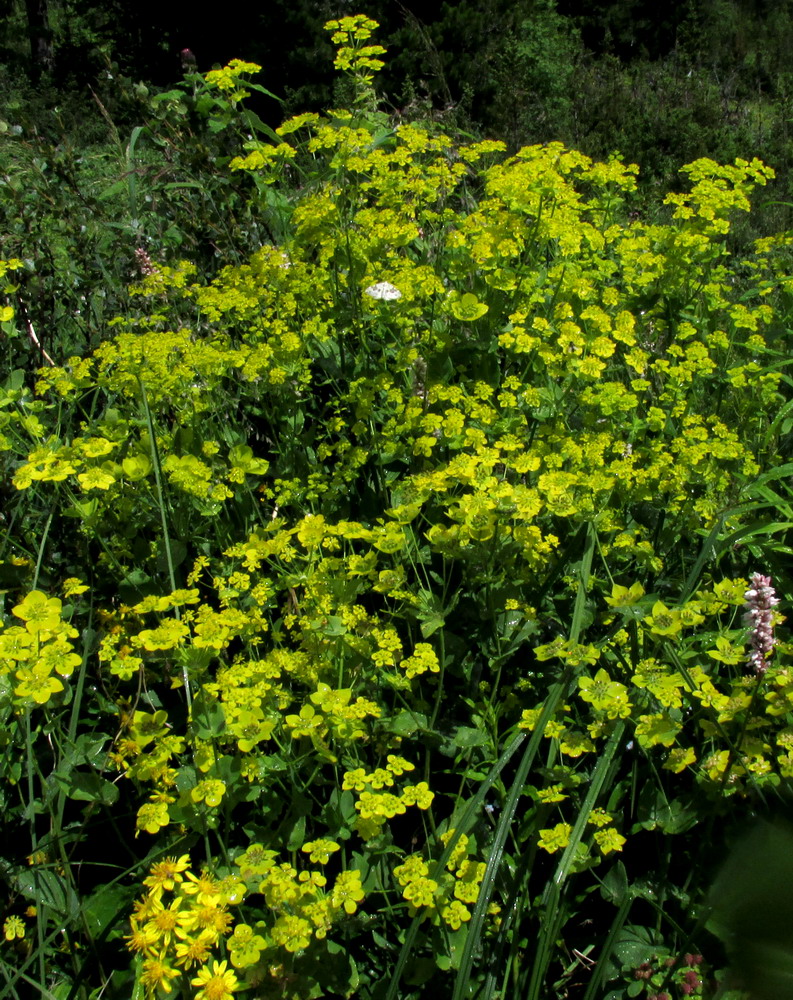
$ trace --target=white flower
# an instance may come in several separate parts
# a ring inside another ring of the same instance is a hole
[[[384,281],[371,285],[364,290],[365,294],[375,299],[391,301],[402,297],[402,292],[391,283]]]

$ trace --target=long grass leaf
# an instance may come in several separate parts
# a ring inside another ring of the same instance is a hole
[[[526,749],[515,776],[513,784],[496,828],[490,855],[472,916],[455,983],[453,1000],[461,1000],[468,995],[469,983],[474,954],[480,942],[485,915],[491,899],[507,836],[511,827],[526,778],[533,763],[547,724],[552,718],[559,703],[568,695],[572,682],[572,669],[568,669],[560,682],[551,687],[536,728]]]
[[[601,950],[595,966],[592,970],[591,976],[582,1000],[595,1000],[596,991],[602,989],[605,984],[605,967],[612,954],[616,940],[624,925],[633,903],[634,897],[629,890],[621,901]]]
[[[551,951],[564,915],[561,900],[562,891],[575,859],[575,855],[584,833],[589,816],[600,794],[611,766],[612,760],[622,738],[625,726],[624,722],[618,722],[594,768],[587,793],[580,809],[569,840],[560,860],[553,878],[546,886],[542,901],[544,916],[542,922],[527,996],[529,1000],[538,1000],[547,972],[551,957]]]
[[[683,586],[680,597],[681,603],[687,601],[694,590],[701,576],[702,571],[709,560],[714,557],[716,549],[716,542],[720,535],[723,527],[724,518],[720,516],[714,524],[703,543],[698,556]]]
[[[430,876],[435,879],[445,866],[446,862],[451,855],[458,840],[472,825],[482,806],[486,795],[505,767],[526,739],[526,733],[519,733],[509,744],[458,818],[453,819],[454,831]],[[418,915],[413,920],[407,932],[391,977],[385,1000],[395,1000],[404,968],[409,959],[422,916]]]

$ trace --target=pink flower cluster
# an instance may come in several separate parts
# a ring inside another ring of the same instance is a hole
[[[135,251],[136,262],[142,275],[146,277],[156,274],[158,269],[144,248],[139,247]]]
[[[756,573],[752,575],[750,588],[745,593],[745,604],[744,623],[751,629],[749,639],[752,647],[747,661],[757,674],[765,673],[768,665],[768,659],[777,641],[774,635],[774,617],[773,608],[779,603],[769,577]]]

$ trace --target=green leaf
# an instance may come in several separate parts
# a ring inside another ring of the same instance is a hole
[[[182,793],[189,791],[196,786],[198,779],[196,769],[191,765],[186,765],[178,769],[174,780],[177,789]]]
[[[656,942],[656,938],[653,932],[644,927],[631,925],[622,929],[614,947],[614,952],[622,966],[635,968],[651,958]]]
[[[127,927],[128,913],[135,895],[134,887],[111,884],[100,887],[82,903],[82,912],[86,926],[93,940],[104,936],[108,941],[122,936]]]
[[[437,614],[421,618],[420,630],[423,638],[428,638],[445,625],[445,619]]]
[[[441,752],[450,755],[454,755],[457,749],[461,749],[484,745],[489,742],[489,736],[479,728],[460,726],[454,732],[450,738],[445,742],[441,748]]]
[[[150,458],[144,454],[133,455],[122,460],[122,467],[125,477],[131,481],[137,481],[146,477],[152,471],[152,464]]]
[[[662,791],[647,783],[640,795],[638,813],[638,823],[643,829],[650,830],[659,829],[668,834],[682,833],[692,828],[698,821],[698,814],[694,806],[679,799],[668,800]]]
[[[117,785],[104,779],[94,771],[72,771],[67,774],[56,772],[54,777],[59,786],[69,798],[77,801],[94,802],[107,806],[113,805],[118,800],[119,792]]]
[[[211,695],[202,687],[193,699],[191,717],[193,728],[199,739],[210,740],[219,736],[225,731],[225,717],[219,701]]]
[[[101,201],[110,200],[118,195],[127,193],[128,188],[126,180],[119,180],[111,185],[103,191],[99,193],[98,198]]]
[[[306,815],[300,815],[295,822],[289,834],[287,842],[287,850],[292,851],[297,851],[306,841]]]
[[[232,447],[229,452],[229,462],[234,466],[238,466],[244,469],[250,464],[253,458],[253,451],[250,446],[242,444]]]
[[[309,624],[311,630],[330,637],[336,637],[346,634],[347,628],[341,617],[328,615],[312,620]]]
[[[185,560],[187,553],[187,547],[181,540],[172,538],[164,544],[169,544],[171,564],[175,567],[179,566]],[[168,571],[169,563],[167,554],[164,547],[157,553],[156,564],[159,572],[164,574]]]
[[[600,889],[601,894],[604,899],[617,905],[621,904],[628,891],[629,883],[624,863],[621,861],[617,861],[610,870],[604,879]]]
[[[380,725],[389,732],[402,736],[410,736],[419,731],[427,731],[428,723],[427,715],[420,713],[404,710],[394,717],[386,718],[380,720]]]
[[[34,867],[35,868],[23,871],[13,880],[19,892],[37,905],[45,905],[63,919],[73,920],[77,917],[79,910],[79,900],[71,884],[66,877],[53,870]]]
[[[448,934],[448,945],[450,954],[449,963],[449,967],[458,970],[465,950],[465,946],[469,932],[469,923],[464,923],[455,931]]]
[[[435,971],[436,966],[434,960],[428,957],[418,957],[409,964],[406,969],[403,978],[406,984],[413,986],[421,986],[431,979]]]

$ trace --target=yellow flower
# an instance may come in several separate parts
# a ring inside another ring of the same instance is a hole
[[[206,779],[194,787],[191,791],[191,799],[195,802],[205,801],[206,805],[211,808],[216,808],[221,802],[226,790],[226,785],[221,779]]]
[[[339,845],[333,841],[328,839],[319,839],[319,840],[308,842],[302,846],[301,850],[310,854],[310,861],[324,865],[329,862],[330,854],[340,850]]]
[[[189,895],[195,895],[198,904],[209,904],[213,905],[219,901],[222,895],[218,887],[217,881],[209,872],[203,871],[200,876],[196,876],[187,870],[186,876],[189,881],[183,885],[182,891]]]
[[[276,921],[271,932],[272,940],[278,945],[293,953],[309,947],[311,937],[311,926],[308,921],[295,915],[282,915]]]
[[[462,922],[468,922],[471,918],[470,911],[458,900],[453,900],[450,904],[442,908],[441,915],[446,923],[455,930],[459,929]]]
[[[93,489],[107,490],[115,482],[115,478],[110,474],[100,468],[96,467],[85,473],[79,474],[77,478],[82,489],[86,491]]]
[[[363,900],[365,895],[361,882],[361,874],[358,870],[343,872],[339,874],[331,891],[331,905],[339,909],[343,908],[347,914],[353,914],[357,908],[357,904]]]
[[[228,969],[226,961],[212,961],[212,972],[207,965],[202,967],[195,978],[191,979],[191,985],[201,987],[196,995],[195,1000],[226,1000],[238,987],[237,977],[233,970]]]
[[[183,901],[180,896],[171,901],[170,905],[166,907],[159,899],[153,901],[154,905],[147,924],[156,929],[160,943],[169,945],[179,925],[181,916],[179,912]]]
[[[613,817],[603,809],[599,807],[592,810],[588,818],[588,823],[600,828],[610,823]]]
[[[129,950],[135,952],[137,951],[149,954],[155,951],[160,937],[159,930],[152,924],[148,923],[140,924],[133,916],[130,921],[131,933],[124,936]]]
[[[256,964],[259,960],[260,954],[266,947],[266,943],[263,937],[255,933],[252,927],[246,924],[239,924],[235,926],[234,932],[228,942],[228,947],[231,953],[231,960],[235,968],[242,968]]]
[[[613,851],[621,851],[626,839],[612,827],[595,831],[594,838],[603,854],[607,854]]]
[[[143,961],[143,971],[141,977],[142,982],[152,991],[158,989],[165,993],[169,993],[173,990],[170,980],[180,975],[179,970],[172,968],[159,958],[148,958]]]
[[[325,519],[322,515],[315,515],[309,514],[304,517],[297,530],[297,536],[299,541],[308,549],[314,548],[320,544],[325,536],[328,530],[326,526]]]
[[[35,590],[30,592],[20,604],[12,608],[12,614],[26,622],[26,629],[30,634],[45,630],[51,631],[56,628],[60,621],[60,616],[62,605],[60,600],[56,598],[49,598],[41,591]]]
[[[36,704],[46,704],[52,694],[55,694],[63,690],[63,684],[56,678],[50,677],[50,667],[45,663],[39,662],[31,669],[21,669],[16,672],[16,676],[20,683],[14,690],[15,695],[22,699],[32,698]]]
[[[4,922],[3,928],[4,936],[7,941],[12,941],[16,938],[24,938],[25,934],[25,929],[24,924],[20,917],[16,916],[9,916]]]
[[[653,606],[651,615],[647,616],[644,621],[650,628],[652,633],[658,635],[675,635],[679,633],[683,626],[680,609],[675,608],[669,609],[662,601],[657,601]]]
[[[141,829],[152,834],[157,833],[161,827],[167,826],[170,821],[168,813],[168,801],[161,799],[145,803],[139,808],[136,823],[136,835]]]
[[[207,962],[214,942],[210,935],[203,933],[196,938],[192,938],[186,935],[182,941],[177,942],[175,947],[176,955],[176,964],[189,969],[195,964]]]
[[[553,853],[567,846],[572,832],[572,825],[565,823],[559,823],[554,828],[544,829],[540,830],[540,835],[539,846],[549,853]]]
[[[546,788],[538,790],[536,794],[538,801],[546,803],[556,803],[564,801],[568,796],[564,793],[562,784],[555,784]]]
[[[680,773],[690,765],[696,762],[696,756],[693,748],[674,748],[669,754],[667,759],[662,767],[675,773]]]
[[[420,809],[425,810],[431,806],[434,798],[434,794],[429,788],[426,782],[420,782],[414,786],[407,786],[403,789],[402,796],[402,800],[405,804],[412,805],[417,805]]]
[[[434,905],[434,895],[438,888],[438,884],[435,880],[428,878],[421,878],[410,883],[403,889],[403,897],[415,907],[424,906],[430,907]]]
[[[150,874],[143,880],[143,884],[149,887],[152,895],[160,896],[163,890],[173,890],[175,886],[183,881],[182,874],[189,866],[190,861],[189,855],[185,854],[178,859],[171,857],[156,863],[151,867]]]
[[[579,695],[581,699],[593,705],[596,710],[606,712],[609,718],[623,718],[630,714],[631,705],[627,697],[627,689],[623,684],[613,681],[605,670],[600,668],[593,679],[586,676],[578,678]]]

